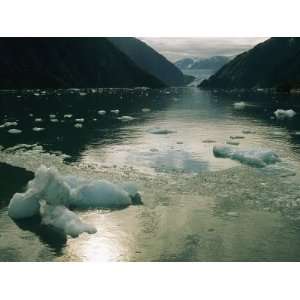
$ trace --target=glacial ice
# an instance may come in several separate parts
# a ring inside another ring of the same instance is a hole
[[[81,128],[84,126],[80,123],[77,123],[73,125],[75,126],[73,127],[77,128]]]
[[[86,120],[83,118],[78,118],[74,120],[76,121],[74,122],[81,123],[82,123]]]
[[[70,236],[74,237],[83,232],[93,233],[97,230],[92,226],[82,223],[79,217],[69,209],[70,207],[79,209],[96,208],[104,208],[108,209],[126,207],[132,204],[139,204],[140,196],[134,184],[128,183],[124,183],[119,185],[103,180],[92,180],[69,175],[70,176],[63,176],[54,168],[48,168],[44,166],[40,166],[35,173],[34,179],[29,182],[27,189],[24,193],[18,193],[14,194],[10,201],[8,209],[8,215],[14,219],[18,219],[29,218],[40,214],[43,224],[50,225]]]
[[[230,159],[239,161],[240,163],[249,165],[255,167],[264,167],[268,165],[273,164],[280,161],[280,159],[277,154],[270,150],[257,149],[249,150],[245,150],[235,149],[231,147],[227,146],[215,145],[213,148],[213,152],[216,157],[226,158],[230,158]]]
[[[43,121],[42,118],[35,118],[35,122],[42,122]]]
[[[10,129],[9,128],[8,133],[13,134],[18,134],[22,133],[22,130],[16,129]]]
[[[242,110],[243,109],[247,106],[245,102],[241,101],[243,102],[237,102],[233,104],[234,108],[234,109],[238,110]]]
[[[118,109],[114,110],[111,110],[111,113],[115,114],[119,114],[120,110]]]
[[[292,118],[296,115],[296,112],[294,110],[290,109],[289,110],[277,109],[274,113],[274,114],[278,120],[282,120]]]
[[[148,108],[144,108],[143,107],[142,112],[150,112],[152,110]]]
[[[124,116],[126,115],[119,117],[117,119],[124,122],[128,122],[134,120],[135,120],[135,118],[130,116]]]
[[[64,118],[72,118],[72,114],[64,114]]]
[[[35,127],[31,129],[36,132],[40,132],[45,130],[45,128],[38,127]]]
[[[104,110],[99,110],[98,113],[100,115],[105,115],[106,113],[106,111]]]
[[[4,124],[0,125],[0,128],[11,127],[12,126],[16,126],[19,124],[16,122],[5,122]]]

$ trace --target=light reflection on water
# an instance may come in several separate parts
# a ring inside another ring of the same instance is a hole
[[[75,239],[61,239],[47,229],[39,226],[37,222],[16,225],[6,214],[9,197],[25,184],[20,182],[25,175],[19,173],[20,184],[15,186],[3,174],[1,181],[6,182],[1,192],[0,235],[0,260],[119,261],[166,261],[299,260],[300,252],[299,225],[297,221],[291,221],[291,210],[273,205],[270,201],[297,199],[300,192],[298,187],[299,177],[285,179],[276,175],[272,168],[270,173],[246,167],[240,167],[239,163],[226,159],[215,158],[212,153],[213,143],[202,142],[210,139],[222,144],[235,135],[245,135],[240,141],[240,148],[265,148],[274,150],[284,161],[281,165],[299,170],[300,155],[300,137],[293,133],[300,130],[299,115],[290,121],[280,122],[271,119],[272,112],[279,107],[277,102],[271,101],[273,96],[257,95],[223,95],[200,91],[193,88],[172,91],[169,95],[162,92],[124,95],[121,101],[118,93],[103,96],[92,95],[91,106],[84,104],[84,110],[77,102],[72,107],[68,104],[72,99],[64,98],[67,104],[60,104],[59,111],[54,110],[60,120],[68,111],[86,119],[82,130],[74,129],[72,121],[53,125],[46,117],[50,110],[41,106],[35,114],[44,118],[45,133],[37,134],[31,131],[33,124],[29,117],[16,109],[17,115],[1,116],[1,123],[6,118],[18,118],[23,129],[23,135],[12,136],[0,131],[2,146],[7,147],[20,143],[40,143],[50,154],[58,150],[71,156],[64,163],[54,162],[63,172],[93,177],[99,176],[116,181],[129,180],[135,181],[142,193],[144,205],[116,211],[97,211],[78,212],[83,219],[97,227],[98,231],[95,235],[83,235]],[[3,154],[2,158],[31,169],[38,156],[16,156],[12,153]],[[109,113],[101,119],[97,114],[97,109],[110,109],[120,108],[121,114],[136,117],[132,122],[122,122]],[[243,111],[234,111],[232,103],[241,100],[248,101],[242,97],[248,97],[254,104]],[[287,99],[279,108],[291,108],[300,111],[298,104]],[[153,127],[175,131],[168,134],[151,134]],[[50,165],[54,163],[50,155],[43,163]],[[243,129],[251,129],[255,134],[242,134]],[[141,112],[144,107],[152,108],[150,112]],[[97,122],[92,121],[97,116]],[[40,157],[43,161],[43,152]]]

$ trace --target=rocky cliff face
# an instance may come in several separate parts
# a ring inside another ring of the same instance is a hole
[[[50,38],[0,38],[0,88],[49,88],[92,87],[132,87],[136,86],[159,87],[166,86],[163,82],[138,66],[106,38]]]
[[[145,43],[135,38],[127,37],[113,37],[108,39],[124,53],[129,57],[142,69],[156,77],[169,86],[180,86],[185,84],[184,75],[177,67],[156,51]]]
[[[199,86],[203,88],[221,88],[225,89],[244,88],[266,88],[289,89],[300,85],[300,38],[271,38],[266,41],[257,45],[252,49],[239,55],[234,59],[224,66],[215,74],[208,79],[203,81]]]

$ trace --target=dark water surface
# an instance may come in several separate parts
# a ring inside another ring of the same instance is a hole
[[[300,114],[289,120],[278,121],[272,117],[276,108],[300,110],[300,97],[287,95],[249,94],[227,94],[206,92],[191,87],[165,90],[128,89],[41,91],[7,91],[0,94],[0,124],[7,122],[18,122],[17,126],[0,128],[0,261],[224,261],[298,261],[300,257],[300,191],[298,174],[300,169],[300,133]],[[33,178],[33,172],[42,164],[55,167],[63,174],[110,180],[114,182],[133,181],[141,192],[144,205],[130,207],[120,210],[97,210],[79,211],[81,218],[96,227],[98,232],[92,235],[84,234],[75,239],[64,236],[41,224],[38,218],[15,222],[7,216],[7,206],[13,194],[24,190],[27,182]],[[223,144],[235,135],[242,135],[238,149],[270,149],[280,156],[281,162],[265,168],[250,167],[231,160],[213,157],[213,144]],[[232,103],[241,101],[249,103],[244,110],[235,110]],[[76,118],[84,118],[82,129],[74,127]],[[14,127],[23,131],[19,134],[12,134],[7,131]],[[119,120],[122,115],[135,118],[129,121]],[[107,110],[106,115],[98,115],[98,110]],[[34,127],[45,128],[40,132],[32,131]],[[109,112],[115,109],[120,109],[119,115]],[[256,133],[243,134],[248,129]],[[156,135],[158,128],[165,131]],[[67,114],[72,114],[71,119],[63,116]],[[41,117],[40,123],[34,120]]]

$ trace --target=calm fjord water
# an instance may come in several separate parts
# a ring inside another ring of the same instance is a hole
[[[285,95],[249,94],[226,94],[207,92],[191,87],[164,90],[128,89],[37,91],[7,91],[0,94],[0,123],[17,121],[17,126],[0,128],[0,254],[0,261],[214,261],[298,261],[300,257],[300,146],[300,114],[290,120],[278,121],[273,118],[273,112],[278,108],[300,110],[300,98]],[[61,173],[109,180],[114,182],[133,181],[142,194],[143,205],[130,207],[120,210],[97,210],[79,211],[81,218],[97,227],[98,233],[90,235],[84,234],[77,238],[67,238],[44,226],[36,219],[15,222],[7,216],[7,207],[10,199],[14,193],[23,190],[35,171],[42,164],[56,167]],[[271,149],[283,160],[272,167],[258,168],[242,165],[235,161],[214,157],[212,150],[214,144],[223,144],[233,136],[242,135],[238,149]],[[250,104],[243,110],[234,110],[233,102],[244,101]],[[23,130],[20,134],[7,133],[11,127]],[[75,119],[82,119],[82,128],[74,128]],[[120,116],[132,116],[134,120],[119,120]],[[99,115],[98,110],[107,110],[106,115]],[[45,128],[41,131],[32,131],[33,127]],[[241,132],[249,129],[255,133],[245,134]],[[109,111],[120,109],[118,116]],[[166,131],[155,135],[158,128]]]

